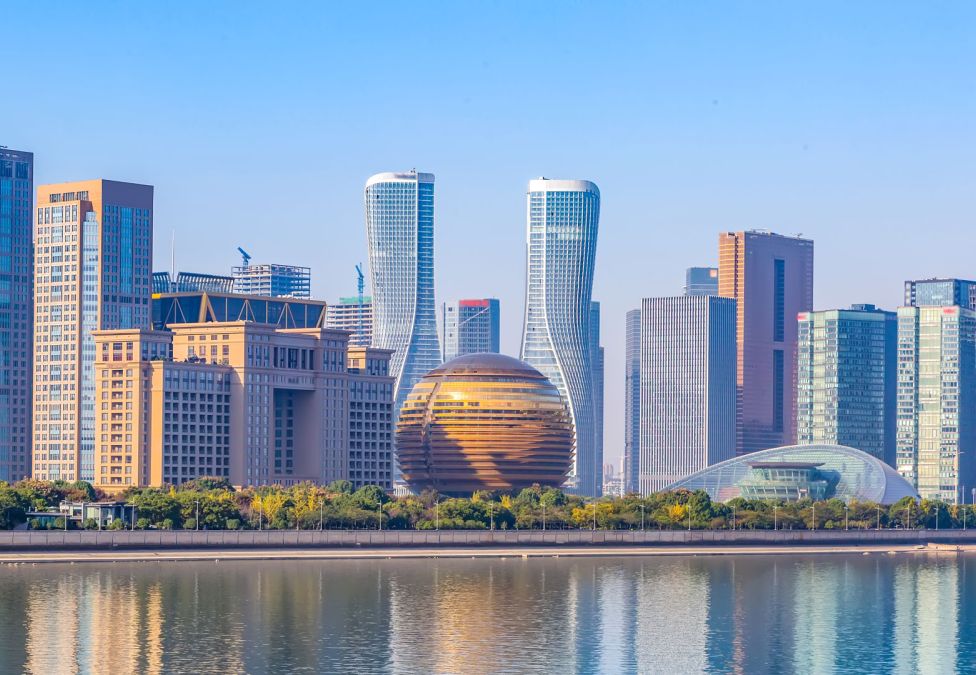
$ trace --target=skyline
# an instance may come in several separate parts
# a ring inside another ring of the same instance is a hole
[[[939,13],[913,6],[835,6],[831,11],[752,4],[702,8],[545,6],[493,6],[491,13],[444,5],[378,11],[364,36],[353,8],[306,7],[299,26],[293,14],[270,15],[257,8],[217,3],[192,10],[138,6],[59,7],[56,22],[43,4],[6,10],[11,50],[31,55],[32,67],[11,70],[6,88],[32,94],[0,114],[0,145],[35,153],[35,185],[100,177],[156,186],[154,270],[169,269],[170,233],[175,229],[177,269],[227,274],[241,245],[260,261],[312,266],[312,295],[331,302],[355,292],[355,263],[367,261],[361,183],[375,172],[420,167],[438,175],[435,221],[436,304],[468,297],[499,297],[502,309],[502,353],[517,355],[522,330],[525,185],[531,177],[586,178],[599,184],[603,198],[593,298],[603,304],[603,343],[607,349],[605,458],[618,467],[623,447],[624,315],[645,297],[680,295],[686,267],[717,264],[714,240],[719,231],[762,228],[816,241],[814,311],[866,302],[894,310],[906,279],[975,276],[963,246],[946,246],[971,229],[975,88],[966,65],[976,58],[972,5],[944,5]],[[401,78],[384,67],[421,46],[427,78]],[[36,87],[38,73],[62,72],[67,62],[75,73],[101,72],[102,95],[93,96],[89,77],[63,77],[56,87]],[[27,39],[44,25],[44,49]],[[262,202],[243,198],[259,184]],[[79,32],[90,36],[83,50],[75,49]],[[396,105],[418,114],[389,116]],[[475,243],[479,256],[461,256]]]

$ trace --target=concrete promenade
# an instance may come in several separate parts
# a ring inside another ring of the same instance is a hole
[[[466,557],[513,557],[595,555],[705,555],[728,554],[901,552],[924,550],[976,550],[976,530],[900,530],[660,531],[563,530],[559,531],[387,531],[365,530],[285,531],[147,531],[0,531],[0,562],[38,562],[116,560],[176,560],[320,558]]]

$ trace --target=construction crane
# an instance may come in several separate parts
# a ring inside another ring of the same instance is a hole
[[[251,260],[252,256],[245,251],[242,247],[238,247],[237,250],[241,254],[243,263],[242,267],[247,268],[249,265],[249,261]]]
[[[364,276],[361,262],[354,267],[358,275],[357,282],[358,301],[357,312],[357,338],[361,341],[364,334],[364,290],[365,286],[364,281]]]

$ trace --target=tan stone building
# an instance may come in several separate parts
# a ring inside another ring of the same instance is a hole
[[[390,488],[392,479],[392,420],[393,378],[389,376],[390,351],[355,347],[347,354],[348,333],[320,328],[278,329],[271,325],[240,321],[169,325],[167,331],[133,330],[96,331],[96,400],[98,420],[95,455],[95,486],[117,491],[129,486],[175,484],[201,476],[224,476],[236,485],[290,484],[306,480],[322,482],[348,478],[358,484],[373,483]]]

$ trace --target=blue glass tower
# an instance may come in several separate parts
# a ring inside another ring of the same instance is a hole
[[[542,178],[530,181],[528,190],[526,299],[521,358],[547,376],[560,391],[567,403],[574,424],[576,443],[574,463],[567,487],[583,496],[601,494],[602,454],[596,440],[597,428],[591,324],[591,300],[600,207],[600,192],[594,183],[581,180],[553,180]]]
[[[396,378],[395,410],[398,415],[404,399],[421,377],[442,363],[435,317],[433,244],[434,234],[434,174],[411,171],[406,173],[380,173],[369,178],[365,187],[365,203],[368,255],[373,295],[372,347],[394,350],[389,373]]]

